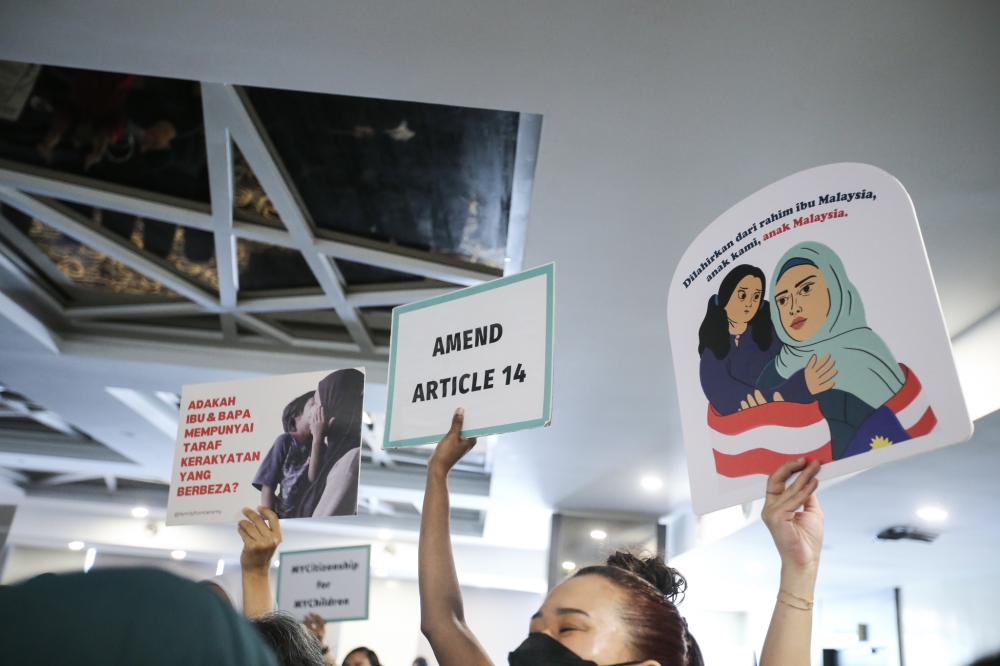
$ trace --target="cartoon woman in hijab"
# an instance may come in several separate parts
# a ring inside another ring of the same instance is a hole
[[[761,393],[754,398],[757,379],[764,368],[781,350],[781,340],[775,335],[769,303],[765,298],[765,276],[759,268],[745,264],[734,267],[722,281],[718,293],[709,298],[706,314],[699,330],[700,377],[703,391],[714,409],[721,415],[729,415],[748,407],[765,401]],[[791,385],[786,390],[792,391],[787,399],[810,403],[812,399],[804,386]],[[779,401],[787,398],[780,393],[772,393],[769,398]]]
[[[770,314],[783,347],[761,374],[756,384],[760,390],[780,392],[787,399],[802,402],[797,391],[784,388],[804,383],[830,427],[832,458],[837,460],[911,438],[886,403],[903,387],[906,377],[885,342],[867,325],[861,297],[849,279],[840,258],[828,246],[815,242],[804,242],[793,247],[780,259],[771,280],[774,306]]]

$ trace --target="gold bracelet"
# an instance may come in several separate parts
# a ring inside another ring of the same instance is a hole
[[[786,601],[780,597],[778,597],[778,602],[787,605],[785,606],[790,606],[797,610],[812,611],[812,605],[805,608],[801,606],[796,606],[795,604],[791,604]]]
[[[779,589],[778,601],[797,609],[802,610],[811,611],[814,605],[814,601],[794,594],[783,589]],[[787,595],[805,604],[805,607],[801,607],[790,603],[780,597],[781,593]]]

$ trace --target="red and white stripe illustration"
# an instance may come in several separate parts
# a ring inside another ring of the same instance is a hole
[[[708,418],[717,473],[732,478],[758,474],[768,475],[786,461],[802,457],[827,463],[832,461],[832,455],[829,428],[816,403],[773,402],[725,416],[720,415],[712,406],[708,405]],[[900,364],[906,380],[903,386],[885,405],[894,413],[912,439],[930,433],[938,422],[917,377],[909,368]]]

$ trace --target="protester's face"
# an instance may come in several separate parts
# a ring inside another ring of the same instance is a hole
[[[747,275],[738,284],[725,307],[728,319],[732,322],[739,324],[747,323],[757,314],[763,289],[762,280],[752,275]]]
[[[822,326],[829,312],[830,306],[830,298],[826,282],[819,268],[808,265],[799,265],[788,269],[777,282],[775,289],[775,304],[779,311],[783,328],[794,341],[805,341],[812,337]]]
[[[362,652],[357,652],[349,655],[343,662],[343,666],[371,666],[370,662],[366,654]]]
[[[557,640],[581,658],[601,664],[612,664],[628,662],[633,659],[628,649],[629,632],[618,611],[626,601],[625,594],[611,583],[600,576],[588,575],[570,579],[556,587],[548,596],[538,613],[532,618],[529,631],[533,633],[544,633]]]

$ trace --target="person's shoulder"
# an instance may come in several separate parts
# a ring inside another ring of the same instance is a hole
[[[272,445],[272,450],[283,451],[287,450],[294,443],[294,439],[291,434],[286,432],[287,433],[282,433],[277,436]]]

